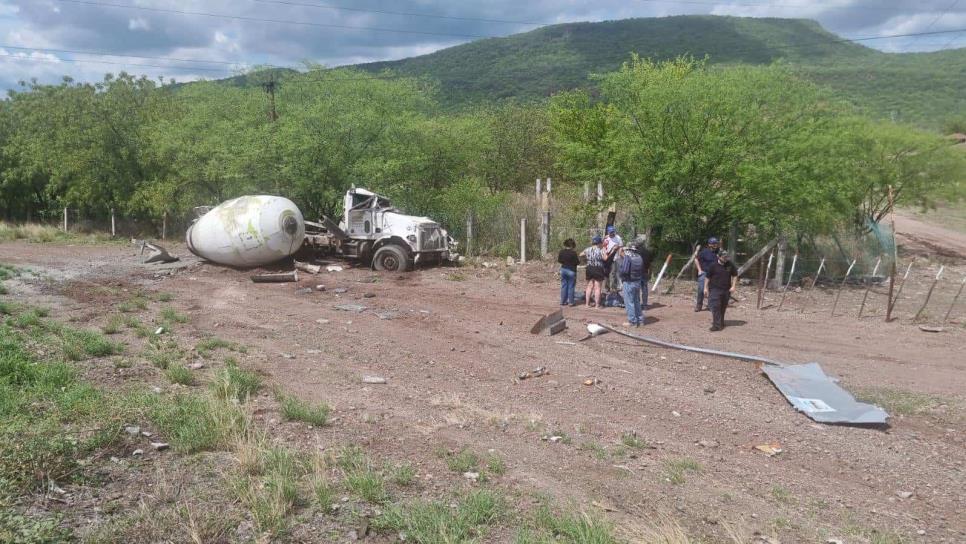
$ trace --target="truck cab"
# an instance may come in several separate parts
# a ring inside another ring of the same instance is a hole
[[[395,271],[410,270],[416,264],[427,261],[456,260],[456,243],[441,226],[430,218],[406,215],[394,208],[388,198],[361,188],[351,188],[344,197],[344,211],[339,227],[346,237],[342,244],[342,253],[367,261],[371,260],[373,267],[378,270]]]

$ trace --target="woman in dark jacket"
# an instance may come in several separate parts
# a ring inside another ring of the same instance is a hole
[[[563,242],[564,247],[558,254],[558,262],[561,266],[560,271],[561,282],[560,299],[560,304],[563,305],[575,306],[575,297],[576,277],[577,267],[579,263],[579,258],[575,250],[576,242],[572,239],[568,239]]]

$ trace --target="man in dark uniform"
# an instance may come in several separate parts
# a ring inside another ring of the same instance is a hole
[[[708,305],[712,315],[712,324],[710,331],[719,331],[724,328],[724,317],[731,294],[735,292],[737,283],[737,270],[726,251],[722,251],[717,255],[717,260],[705,269],[706,280],[703,294],[708,297]]]
[[[697,296],[695,312],[701,311],[703,306],[706,289],[705,283],[706,281],[706,272],[711,265],[716,262],[719,250],[719,240],[715,237],[710,237],[707,242],[707,246],[700,251],[696,259],[695,264],[698,273],[697,288]]]

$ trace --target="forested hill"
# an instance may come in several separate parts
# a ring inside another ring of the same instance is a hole
[[[588,75],[615,70],[634,52],[653,59],[666,59],[688,54],[701,58],[707,56],[712,63],[740,63],[765,64],[784,60],[810,79],[825,84],[873,116],[891,118],[937,128],[950,113],[966,111],[966,49],[933,53],[888,54],[847,41],[829,32],[813,21],[797,19],[749,18],[714,16],[676,16],[661,18],[644,18],[592,23],[572,23],[549,26],[503,38],[490,38],[452,47],[426,55],[395,61],[363,64],[356,67],[371,71],[392,70],[400,73],[426,76],[440,80],[444,101],[456,105],[503,98],[533,99],[547,96],[559,90],[591,85]]]

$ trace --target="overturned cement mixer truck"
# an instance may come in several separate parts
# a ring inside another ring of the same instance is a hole
[[[338,224],[324,216],[319,222],[305,221],[301,212],[294,203],[283,197],[263,195],[245,196],[227,201],[213,208],[196,208],[199,217],[187,230],[186,239],[189,250],[201,257],[220,264],[237,267],[253,267],[271,263],[292,255],[304,247],[317,253],[355,259],[382,271],[406,271],[423,262],[442,262],[458,260],[457,243],[439,224],[428,218],[404,215],[392,206],[388,198],[360,188],[352,188],[345,194],[342,218]]]

